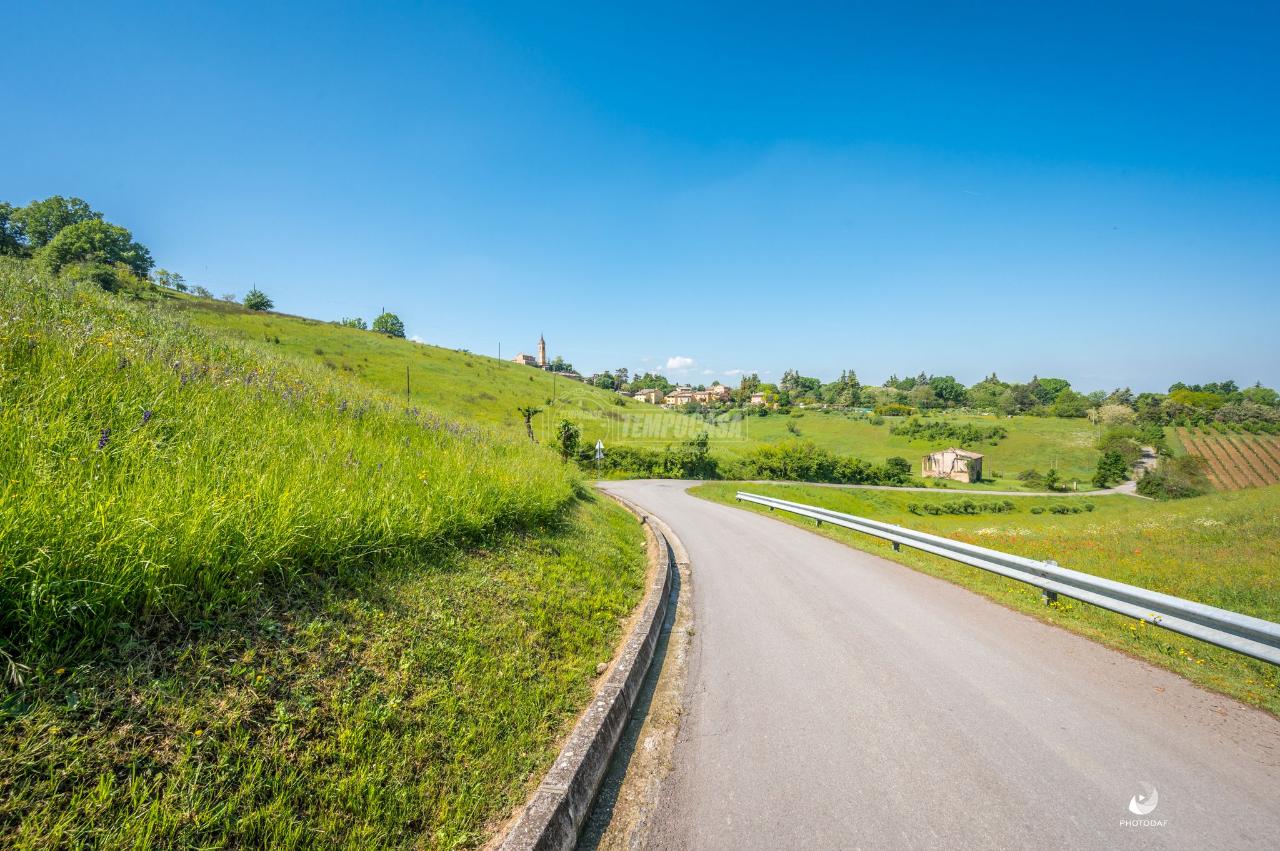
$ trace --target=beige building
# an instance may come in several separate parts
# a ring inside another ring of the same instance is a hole
[[[954,447],[929,454],[922,459],[921,472],[923,477],[940,478],[966,482],[978,482],[982,477],[982,466],[984,455]]]
[[[672,393],[666,395],[662,403],[665,407],[678,407],[683,406],[695,401],[694,392],[690,389],[686,387],[675,389]]]
[[[649,404],[662,404],[665,398],[663,392],[656,388],[645,388],[634,393],[633,398]]]

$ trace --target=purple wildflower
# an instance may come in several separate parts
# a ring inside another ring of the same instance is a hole
[[[111,430],[110,428],[102,428],[99,439],[96,447],[100,450],[104,449],[108,443]]]
[[[142,416],[142,424],[144,425],[149,422],[153,415],[153,411],[149,409],[144,409]]]

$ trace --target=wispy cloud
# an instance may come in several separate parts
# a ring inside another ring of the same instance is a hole
[[[666,362],[666,369],[671,370],[687,370],[695,365],[695,359],[683,356],[669,356]]]

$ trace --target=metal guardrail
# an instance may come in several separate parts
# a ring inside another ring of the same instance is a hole
[[[1043,562],[828,509],[739,491],[736,499],[783,511],[857,531],[892,542],[895,550],[904,545],[1020,581],[1041,589],[1045,602],[1052,602],[1060,595],[1078,600],[1280,666],[1280,624],[1058,566],[1054,561]]]

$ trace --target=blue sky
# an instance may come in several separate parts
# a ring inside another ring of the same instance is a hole
[[[261,287],[284,310],[325,319],[395,310],[422,340],[492,354],[531,351],[539,334],[581,370],[662,368],[674,378],[732,381],[741,369],[776,378],[789,366],[827,379],[850,367],[866,382],[923,370],[975,381],[993,370],[1008,379],[1063,375],[1080,388],[1163,389],[1174,380],[1280,383],[1280,13],[1267,4],[914,3],[850,4],[544,4],[148,4],[27,3],[5,10],[8,107],[1,114],[0,198],[18,203],[55,193],[81,195],[150,246],[158,262],[219,293]]]

